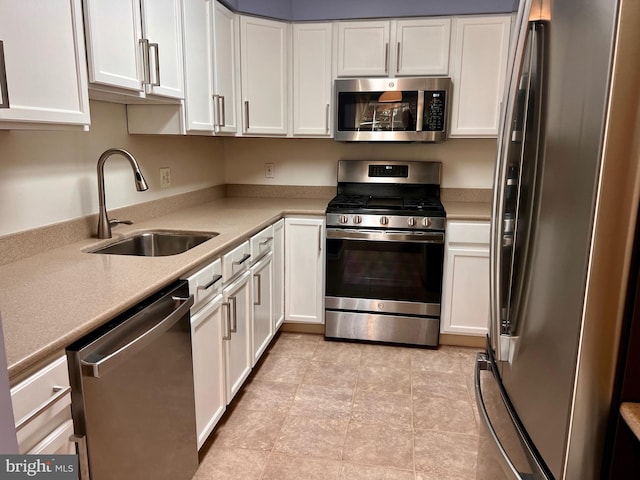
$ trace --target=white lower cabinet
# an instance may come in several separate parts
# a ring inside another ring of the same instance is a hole
[[[18,384],[11,389],[11,397],[16,425],[19,453],[24,454],[76,454],[75,444],[69,439],[73,433],[73,426],[71,418],[71,399],[66,356],[58,359]]]
[[[324,239],[324,217],[302,217],[298,218],[285,218],[285,321],[324,324],[324,260],[325,256]]]
[[[206,306],[191,317],[192,343],[197,440],[198,449],[200,449],[226,409],[225,364],[223,342],[222,295],[217,295],[214,299],[208,302]]]
[[[257,362],[269,344],[274,334],[273,307],[273,255],[270,251],[261,260],[251,267],[253,321],[252,322],[252,353],[253,357],[252,362],[252,367]]]
[[[250,303],[251,295],[249,281],[251,277],[250,271],[246,271],[223,290],[223,313],[225,322],[224,343],[226,378],[226,399],[228,405],[239,390],[250,373],[252,365],[251,342],[251,316]]]
[[[441,333],[469,335],[486,335],[488,331],[489,317],[489,237],[490,229],[489,222],[461,221],[449,221],[447,225],[445,251],[442,300],[441,325]]]

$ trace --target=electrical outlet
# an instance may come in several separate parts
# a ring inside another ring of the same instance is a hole
[[[171,186],[171,181],[170,168],[168,167],[162,167],[164,168],[160,168],[160,187],[162,188],[166,188]]]
[[[274,164],[272,163],[266,163],[264,164],[265,168],[265,178],[274,178]]]

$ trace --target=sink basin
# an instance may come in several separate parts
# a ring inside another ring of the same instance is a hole
[[[216,232],[167,231],[145,231],[126,238],[89,252],[103,254],[145,256],[154,257],[175,255],[186,251],[218,235]]]

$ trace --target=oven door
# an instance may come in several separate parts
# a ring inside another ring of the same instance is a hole
[[[328,228],[326,244],[326,294],[325,301],[326,337],[355,339],[413,344],[436,345],[438,340],[444,245],[444,232],[387,231]]]

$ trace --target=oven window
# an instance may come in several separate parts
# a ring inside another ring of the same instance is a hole
[[[326,262],[326,296],[403,301],[426,303],[440,303],[444,246],[440,244],[429,244],[332,239],[327,239]]]

